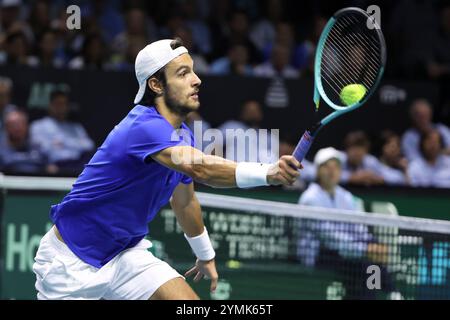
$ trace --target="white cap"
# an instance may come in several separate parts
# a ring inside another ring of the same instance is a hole
[[[316,167],[318,167],[322,165],[328,161],[332,159],[335,159],[342,163],[342,156],[341,152],[332,147],[327,147],[329,148],[320,149],[316,154],[314,159],[314,163]]]
[[[135,65],[135,71],[137,80],[139,84],[139,90],[134,100],[135,104],[139,103],[143,98],[146,88],[148,79],[159,70],[171,61],[180,55],[189,52],[183,45],[173,50],[170,45],[173,39],[164,39],[152,43],[148,45],[139,52],[136,58]]]

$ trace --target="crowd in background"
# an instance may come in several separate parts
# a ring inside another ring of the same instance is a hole
[[[66,25],[68,0],[47,1],[0,0],[0,65],[22,65],[30,67],[107,70],[134,72],[134,61],[137,54],[145,45],[157,39],[180,37],[193,56],[196,72],[200,74],[298,78],[311,76],[315,45],[328,18],[336,9],[350,5],[365,7],[370,6],[370,1],[303,1],[298,11],[299,1],[279,0],[174,0],[170,1],[116,0],[76,1],[81,9],[81,30],[69,30]],[[345,139],[341,158],[343,171],[341,182],[360,185],[407,185],[429,187],[450,187],[450,129],[442,123],[433,123],[433,110],[440,106],[431,106],[425,99],[413,101],[410,110],[411,128],[401,136],[391,131],[384,131],[377,141],[371,141],[364,132],[350,132]],[[70,97],[63,90],[51,93],[47,116],[30,123],[26,112],[11,102],[13,87],[11,79],[1,77],[0,82],[0,170],[8,172],[77,175],[96,148],[81,124],[68,121]],[[389,57],[388,76],[411,79],[448,80],[450,73],[450,6],[447,1],[382,1],[382,24],[388,43]],[[225,119],[219,129],[223,132],[227,129],[260,128],[264,114],[262,106],[257,101],[248,101],[243,105],[241,115],[236,119]],[[316,170],[313,164],[305,161],[302,179],[309,182],[315,179]],[[280,155],[292,153],[296,141],[281,140]],[[201,116],[193,112],[188,121],[201,120]],[[203,129],[209,128],[204,120]]]
[[[335,9],[353,5],[363,8],[373,3],[365,0],[318,1],[306,0],[301,2],[290,0],[178,0],[156,1],[132,0],[123,1],[115,0],[76,1],[81,10],[81,30],[69,30],[66,25],[68,15],[65,10],[74,1],[58,0],[0,0],[0,64],[15,64],[35,67],[42,66],[77,69],[123,70],[132,71],[135,58],[140,49],[156,39],[180,37],[193,56],[197,72],[201,74],[235,74],[251,76],[270,77],[277,75],[289,78],[307,77],[311,75],[315,45],[326,22]],[[390,64],[387,70],[390,75],[438,79],[450,75],[450,4],[446,1],[403,0],[399,1],[377,1],[382,8],[381,23],[390,44],[388,51]]]

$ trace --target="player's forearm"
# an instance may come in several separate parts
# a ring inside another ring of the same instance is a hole
[[[213,187],[220,188],[231,188],[236,187],[236,180],[235,175],[237,163],[235,162],[211,155],[202,155],[202,161],[198,163],[194,163],[191,168],[192,176],[196,181]]]
[[[177,221],[181,227],[183,231],[187,236],[192,237],[200,235],[204,230],[204,225],[202,217],[200,204],[194,195],[191,201],[186,205],[182,206],[174,201],[171,201],[171,206],[176,216]]]

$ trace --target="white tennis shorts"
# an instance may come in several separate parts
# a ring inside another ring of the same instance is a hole
[[[50,299],[84,299],[129,300],[148,300],[158,288],[169,280],[182,276],[165,262],[157,258],[147,250],[151,245],[150,241],[143,239],[134,247],[123,251],[101,268],[96,268],[82,261],[62,242],[57,237],[52,227],[42,239],[36,255],[33,270],[36,275],[37,298],[41,300]]]

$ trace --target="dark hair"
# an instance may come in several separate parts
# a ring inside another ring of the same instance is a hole
[[[362,131],[349,132],[345,139],[344,144],[345,148],[347,149],[351,147],[363,147],[369,149],[370,147],[370,142],[366,134]]]
[[[428,132],[421,134],[420,139],[419,148],[422,155],[424,155],[424,148],[426,140],[433,134],[437,133],[439,137],[440,147],[442,149],[445,147],[444,142],[441,133],[437,130],[432,130]]]
[[[17,39],[22,39],[28,47],[28,40],[25,34],[21,31],[17,31],[15,32],[14,32],[7,34],[5,41],[7,44],[11,44],[13,42]]]
[[[146,87],[145,92],[141,101],[137,103],[145,106],[149,106],[153,105],[158,95],[153,91],[149,88],[148,83],[146,83]],[[163,87],[166,87],[167,81],[165,73],[165,66],[164,66],[151,76],[148,78],[154,78],[160,82],[162,83]],[[177,37],[170,44],[171,48],[174,50],[184,45],[181,39]],[[148,79],[145,81],[148,82]]]
[[[58,89],[51,92],[49,101],[52,102],[58,97],[63,96],[67,98],[68,98],[68,94],[67,92],[63,90]]]

